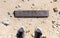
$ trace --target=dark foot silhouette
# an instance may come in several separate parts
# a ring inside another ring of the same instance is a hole
[[[42,33],[40,29],[38,28],[36,28],[35,31],[35,38],[42,38]]]
[[[17,34],[17,38],[23,38],[24,34],[24,29],[22,27],[18,30]]]

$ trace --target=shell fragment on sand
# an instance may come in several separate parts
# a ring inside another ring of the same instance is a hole
[[[2,24],[6,25],[6,26],[10,24],[9,20],[5,20],[1,22],[3,23]]]

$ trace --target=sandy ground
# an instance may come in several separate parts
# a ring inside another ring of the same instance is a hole
[[[31,36],[33,35],[34,37],[34,31],[36,27],[39,27],[41,30],[43,34],[43,36],[46,36],[48,38],[60,38],[60,32],[59,28],[60,30],[59,24],[60,26],[60,16],[59,15],[60,7],[59,3],[60,5],[60,0],[57,0],[57,2],[55,2],[52,0],[0,0],[0,38],[16,38],[16,34],[18,30],[20,27],[24,27],[25,32],[25,34],[24,38],[35,38]],[[13,10],[49,10],[49,17],[47,18],[14,18],[13,12],[15,11]],[[5,20],[9,20],[10,24],[7,26],[6,26],[1,22]],[[53,11],[53,7],[54,9],[56,7],[58,11],[56,12]],[[55,22],[53,25],[52,21],[56,21]],[[30,31],[31,32],[27,32],[26,34],[26,31]],[[10,15],[7,14],[10,13]]]

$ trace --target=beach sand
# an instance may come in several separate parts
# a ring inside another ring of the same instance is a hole
[[[51,0],[0,0],[0,38],[16,38],[17,30],[18,32],[19,28],[23,27],[25,31],[24,34],[24,38],[34,38],[34,32],[36,27],[39,27],[40,28],[42,32],[42,36],[46,36],[46,38],[60,38],[60,30],[59,26],[60,22],[60,15],[59,14],[60,10],[60,6],[59,3],[60,5],[60,0],[55,1]],[[49,15],[48,18],[15,18],[13,14],[13,12],[16,10],[48,10],[49,11]],[[7,26],[2,23],[4,20],[9,20],[9,25]],[[56,8],[57,11],[54,11],[53,8]]]

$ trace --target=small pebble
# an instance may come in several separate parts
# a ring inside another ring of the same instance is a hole
[[[20,8],[20,5],[18,5],[14,8]]]
[[[54,7],[53,10],[54,12],[58,12],[58,11],[57,7]]]
[[[23,2],[25,1],[23,0],[22,0]]]
[[[9,11],[8,14],[9,15],[10,15]]]
[[[2,1],[5,3],[7,1]]]
[[[7,26],[8,25],[10,24],[9,20],[4,20],[2,23]]]
[[[32,6],[35,6],[35,4],[32,4]]]
[[[29,1],[31,0],[26,0]]]
[[[54,22],[56,21],[52,21],[52,24],[56,23]]]
[[[32,6],[31,8],[33,8]]]
[[[52,0],[55,2],[57,2],[57,0]]]
[[[20,8],[20,5],[17,6]]]
[[[52,1],[49,2],[52,3]]]
[[[58,26],[60,26],[60,23],[55,24]]]
[[[56,26],[54,25],[52,25],[52,28],[56,28]]]
[[[10,17],[12,17],[11,14]]]
[[[31,25],[30,23],[29,25]]]
[[[30,31],[31,30],[27,30],[26,33],[29,33]]]
[[[31,34],[32,37],[34,37],[34,34]]]
[[[56,27],[60,26],[60,23],[56,23]]]
[[[19,8],[17,6],[14,8]]]
[[[11,18],[12,16],[8,11],[8,16],[9,14]]]
[[[46,38],[46,36],[41,37],[44,38]]]
[[[60,12],[59,13],[60,15]]]

